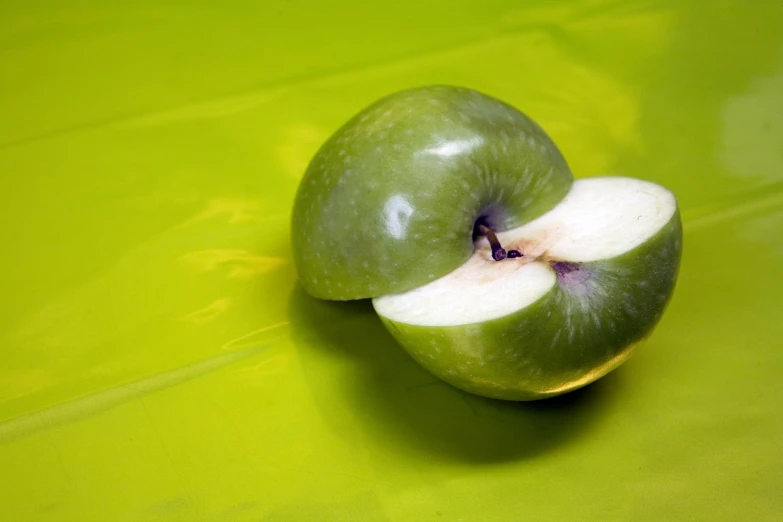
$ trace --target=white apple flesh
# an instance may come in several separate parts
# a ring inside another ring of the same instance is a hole
[[[663,312],[673,292],[679,267],[682,231],[676,199],[667,189],[649,182],[621,177],[578,179],[567,195],[555,208],[526,225],[496,234],[505,249],[518,249],[523,255],[519,258],[494,261],[487,238],[477,238],[473,255],[464,265],[444,277],[405,293],[374,298],[374,307],[389,331],[420,364],[442,379],[466,391],[499,399],[530,400],[561,394],[583,386],[603,376],[625,360],[635,346],[649,334]]]

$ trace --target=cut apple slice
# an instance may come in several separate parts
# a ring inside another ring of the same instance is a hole
[[[476,239],[474,253],[466,263],[446,276],[408,292],[374,298],[373,305],[388,329],[415,359],[439,378],[467,391],[501,399],[526,400],[560,394],[588,384],[617,367],[651,331],[672,295],[679,266],[682,232],[676,198],[666,189],[653,183],[621,177],[576,180],[567,196],[552,210],[524,226],[496,234],[503,248],[520,250],[522,257],[494,261],[487,238]]]

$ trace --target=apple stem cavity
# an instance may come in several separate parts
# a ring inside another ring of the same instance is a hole
[[[507,257],[507,252],[501,245],[494,231],[484,224],[477,224],[478,231],[488,239],[492,250],[492,258],[496,261],[501,261]]]

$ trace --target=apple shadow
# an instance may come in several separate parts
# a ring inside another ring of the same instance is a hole
[[[352,419],[361,419],[361,427],[373,445],[396,445],[397,454],[413,453],[415,458],[441,458],[480,463],[488,463],[527,458],[555,449],[575,439],[600,419],[620,382],[616,371],[582,389],[550,399],[530,402],[513,402],[483,398],[464,392],[437,379],[416,363],[388,333],[375,313],[370,301],[334,302],[318,300],[309,296],[297,285],[291,296],[289,310],[293,340],[299,352],[306,381],[325,420],[334,430],[356,431],[356,422],[345,423],[336,412],[335,401],[350,410]]]

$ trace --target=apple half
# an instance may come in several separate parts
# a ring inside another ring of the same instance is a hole
[[[565,160],[545,131],[514,107],[470,89],[434,85],[396,93],[375,102],[347,122],[317,151],[298,188],[291,220],[294,258],[302,287],[315,298],[339,300],[370,298],[384,325],[413,358],[439,378],[469,392],[500,399],[531,400],[561,394],[590,383],[620,365],[657,324],[673,292],[681,258],[682,228],[676,199],[670,191],[654,183],[622,177],[591,178],[574,181]]]
[[[522,257],[495,261],[487,238],[477,239],[474,253],[467,262],[447,276],[405,293],[374,298],[373,306],[392,335],[424,367],[443,380],[472,393],[501,399],[528,400],[561,394],[583,386],[603,376],[625,360],[636,345],[648,335],[664,311],[674,289],[679,265],[682,229],[676,201],[672,193],[656,184],[623,177],[578,179],[565,199],[554,209],[526,225],[495,235],[505,248],[521,251]]]
[[[316,152],[300,184],[294,204],[292,229],[294,257],[303,288],[315,297],[339,300],[367,298],[410,290],[454,271],[473,254],[472,234],[476,218],[483,217],[488,225],[498,230],[512,229],[552,209],[569,191],[573,178],[561,153],[543,129],[520,111],[498,100],[472,90],[446,86],[430,86],[395,93],[375,102],[347,122]]]

